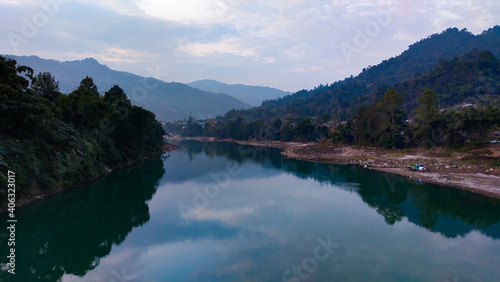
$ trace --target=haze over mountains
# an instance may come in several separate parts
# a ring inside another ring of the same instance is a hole
[[[259,86],[252,86],[240,84],[226,84],[215,80],[207,79],[203,79],[205,80],[200,80],[189,83],[187,85],[203,90],[208,91],[215,93],[222,93],[227,94],[253,106],[260,106],[263,101],[268,100],[277,99],[285,96],[291,94],[290,92],[286,92],[275,88]]]
[[[156,114],[158,120],[167,121],[186,119],[191,116],[198,118],[208,118],[223,114],[232,109],[240,109],[251,108],[248,104],[228,95],[200,90],[181,83],[169,83],[153,78],[147,78],[126,72],[112,70],[106,66],[98,63],[95,59],[91,58],[80,60],[63,62],[43,59],[36,56],[20,56],[6,55],[6,57],[15,59],[19,65],[24,65],[32,67],[36,74],[40,72],[50,72],[59,82],[60,91],[68,94],[77,88],[81,80],[87,76],[92,77],[101,94],[107,91],[114,85],[119,85],[125,92],[134,104],[142,106]]]

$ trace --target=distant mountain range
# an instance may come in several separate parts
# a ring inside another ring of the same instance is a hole
[[[486,101],[497,101],[500,96],[500,86],[497,70],[500,53],[500,26],[495,26],[476,36],[465,29],[449,28],[441,33],[432,35],[415,43],[400,55],[383,61],[375,66],[368,66],[357,76],[348,78],[328,85],[321,85],[311,90],[303,90],[287,96],[273,100],[264,102],[262,106],[246,110],[228,112],[222,119],[227,120],[241,118],[247,122],[259,120],[269,121],[277,117],[282,119],[288,116],[303,117],[314,117],[328,114],[336,120],[347,120],[359,111],[359,109],[377,101],[387,89],[394,88],[402,93],[405,97],[404,109],[410,114],[415,108],[421,93],[414,93],[429,87],[433,87],[441,100],[442,106],[448,106],[452,103]],[[484,49],[489,52],[479,52]]]
[[[281,90],[269,87],[257,86],[252,86],[240,84],[226,84],[215,80],[205,79],[204,80],[200,80],[189,83],[186,84],[188,85],[205,91],[209,91],[215,93],[222,93],[227,94],[253,106],[260,106],[264,100],[270,100],[280,98],[292,93],[286,92]]]
[[[232,109],[243,109],[250,108],[250,105],[226,94],[208,92],[180,83],[169,83],[156,79],[139,76],[131,73],[113,70],[91,58],[81,60],[61,62],[60,61],[43,59],[36,56],[22,56],[4,55],[8,58],[12,58],[17,61],[18,65],[24,65],[32,67],[36,74],[40,72],[50,72],[59,82],[60,91],[64,93],[70,93],[78,87],[81,80],[87,76],[92,77],[100,92],[104,93],[109,90],[112,86],[117,85],[121,87],[133,103],[151,111],[156,114],[158,120],[167,121],[186,119],[191,116],[198,118],[208,118],[223,114]]]

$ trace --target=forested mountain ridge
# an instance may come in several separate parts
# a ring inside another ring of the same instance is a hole
[[[200,80],[189,83],[187,85],[203,90],[208,91],[215,93],[223,93],[234,97],[244,102],[253,106],[260,106],[264,100],[270,100],[280,98],[292,93],[286,92],[275,88],[259,86],[254,86],[239,84],[227,84],[215,80],[205,79],[204,80]]]
[[[423,75],[416,75],[414,79],[397,84],[392,87],[384,86],[378,87],[376,92],[360,96],[353,106],[344,111],[345,115],[351,115],[346,122],[339,122],[339,118],[327,113],[329,107],[338,106],[338,100],[327,91],[316,90],[316,95],[293,100],[279,109],[288,111],[281,117],[271,110],[258,108],[247,111],[242,115],[234,110],[226,115],[227,120],[207,121],[203,127],[190,119],[186,127],[173,126],[169,125],[166,130],[179,132],[188,136],[204,135],[222,138],[293,141],[311,141],[330,138],[334,142],[376,145],[391,148],[444,145],[453,148],[463,150],[483,146],[494,137],[493,131],[498,130],[500,123],[500,62],[491,52],[477,49],[450,60],[443,61],[431,71]],[[339,89],[348,89],[356,84],[341,84]],[[261,113],[267,114],[268,122],[263,119]],[[457,104],[466,100],[468,104]],[[249,121],[244,118],[255,119]]]
[[[500,26],[496,26],[476,36],[467,31],[451,28],[439,34],[435,34],[412,45],[399,56],[384,61],[378,65],[365,69],[358,76],[349,78],[327,85],[321,85],[311,90],[302,90],[290,95],[274,100],[264,102],[261,107],[240,111],[230,111],[220,119],[228,120],[240,117],[246,122],[250,122],[262,119],[267,122],[277,117],[282,119],[288,116],[307,117],[313,117],[327,114],[337,121],[348,119],[357,113],[359,109],[380,98],[387,89],[393,87],[403,87],[412,80],[424,76],[443,62],[452,60],[454,56],[459,56],[471,51],[475,48],[482,50],[487,50],[495,57],[500,56]],[[416,104],[415,95],[405,101],[405,109],[411,113],[414,109]],[[480,76],[473,77],[480,83],[485,82]],[[499,92],[492,89],[491,94]],[[458,99],[453,99],[457,102],[463,102]],[[466,95],[461,98],[469,97],[472,95]],[[466,72],[459,75],[468,75]],[[445,83],[454,83],[452,80]],[[494,76],[489,78],[496,80]],[[431,83],[427,81],[430,87]]]
[[[402,72],[404,68],[385,61],[379,65],[366,70],[361,74],[330,85],[321,85],[309,91],[303,90],[277,100],[265,101],[262,106],[246,110],[229,112],[215,122],[210,120],[202,126],[190,120],[184,129],[169,125],[166,129],[190,136],[202,135],[223,138],[292,141],[311,141],[321,139],[329,139],[335,142],[376,145],[391,148],[443,145],[460,150],[483,146],[494,137],[493,131],[498,130],[500,125],[500,61],[495,55],[500,45],[495,45],[489,50],[473,49],[449,59],[440,59],[432,69],[422,73]],[[406,54],[417,53],[437,48],[444,44],[443,50],[435,51],[434,54],[449,54],[453,49],[449,43],[441,41],[450,37],[460,40],[473,38],[475,42],[488,45],[500,38],[499,27],[495,27],[476,37],[463,30],[450,29],[440,34],[432,36],[413,45]],[[401,69],[401,78],[411,74],[411,78],[388,86],[385,82],[395,78],[391,74],[391,66]],[[404,59],[400,56],[390,60],[401,63],[412,61]],[[463,46],[472,46],[475,44],[465,42]],[[372,82],[365,80],[374,77]]]
[[[28,198],[71,186],[104,173],[112,169],[143,161],[146,158],[161,155],[164,132],[154,114],[140,107],[132,105],[123,90],[115,85],[101,96],[91,77],[84,78],[76,90],[67,95],[59,92],[59,86],[55,78],[49,73],[40,73],[35,75],[30,67],[16,65],[16,61],[0,57],[0,182],[7,183],[8,170],[14,172],[17,186],[16,194],[19,199]],[[0,187],[1,198],[6,198],[7,185]]]
[[[94,82],[99,89],[108,89],[117,84],[123,89],[132,103],[151,111],[162,121],[181,120],[193,116],[197,118],[207,118],[222,114],[232,109],[245,109],[251,106],[235,98],[225,94],[215,93],[200,90],[181,83],[167,82],[149,77],[143,77],[131,73],[113,70],[91,58],[80,60],[63,62],[43,59],[36,56],[20,56],[6,55],[6,57],[14,59],[21,65],[27,65],[33,68],[35,73],[42,72],[50,72],[59,82],[61,92],[68,94],[77,88],[81,80],[87,76],[94,78]],[[155,69],[150,72],[161,72]]]
[[[461,55],[474,49],[485,50],[492,52],[494,56],[500,57],[500,26],[496,26],[484,31],[478,35],[474,35],[465,29],[450,28],[438,34],[434,34],[409,46],[409,48],[397,56],[383,61],[378,65],[364,69],[357,77],[361,84],[365,83],[368,84],[373,83],[378,86],[382,84],[393,85],[413,78],[415,74],[421,73],[425,73],[436,66],[441,60],[449,60],[456,56]]]

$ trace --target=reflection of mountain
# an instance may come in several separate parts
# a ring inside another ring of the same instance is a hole
[[[189,155],[204,154],[211,156],[219,156],[237,162],[249,161],[260,164],[265,167],[292,173],[297,177],[303,179],[311,178],[318,182],[357,192],[366,203],[384,217],[385,221],[391,225],[405,218],[410,222],[447,237],[452,238],[465,235],[475,230],[493,238],[500,238],[500,200],[490,198],[462,190],[434,185],[411,182],[401,177],[364,169],[355,166],[324,164],[292,160],[282,157],[277,149],[245,146],[229,143],[221,143],[183,142],[183,148]],[[200,174],[208,172],[214,168],[200,168]]]
[[[86,187],[63,193],[52,198],[31,205],[17,212],[18,222],[16,243],[17,247],[16,281],[32,281],[36,280],[55,281],[59,279],[66,273],[81,276],[98,266],[100,259],[109,254],[113,245],[121,244],[134,227],[140,226],[149,221],[149,209],[146,202],[151,199],[156,191],[158,181],[163,176],[164,172],[161,160],[155,160],[138,167],[110,174]],[[1,244],[1,254],[6,253],[6,244]],[[7,272],[1,272],[0,280],[5,281],[3,276]],[[38,220],[33,223],[33,217]]]

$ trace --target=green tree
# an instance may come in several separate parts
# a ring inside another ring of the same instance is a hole
[[[99,96],[98,88],[97,87],[94,83],[94,81],[92,77],[86,76],[81,82],[78,88],[78,90],[79,90],[89,95],[95,96]]]
[[[104,101],[112,103],[118,101],[129,102],[126,104],[131,104],[127,97],[127,96],[123,90],[117,85],[115,85],[106,92],[105,93],[103,99]]]
[[[39,95],[49,100],[54,101],[59,94],[59,83],[56,81],[54,76],[52,76],[50,72],[44,72],[40,73],[34,77],[31,86],[35,94]]]
[[[378,109],[376,105],[372,105],[361,109],[350,121],[352,133],[352,138],[356,141],[362,143],[376,144],[380,145],[384,134],[384,121],[385,117],[384,112]]]
[[[423,93],[419,99],[419,105],[416,110],[418,114],[420,119],[425,123],[429,124],[439,113],[439,102],[438,97],[436,93],[430,89],[426,89]]]
[[[281,130],[283,123],[281,119],[277,118],[273,120],[272,119],[270,126],[272,137],[273,140],[280,140],[281,138]]]
[[[315,126],[311,119],[307,118],[306,118],[297,123],[296,130],[296,134],[298,138],[304,141],[309,141],[314,139]]]
[[[378,103],[377,107],[385,112],[386,112],[386,118],[382,126],[384,127],[385,134],[383,134],[382,141],[383,145],[387,147],[403,147],[405,144],[405,138],[404,136],[406,128],[406,121],[407,117],[402,108],[402,104],[404,101],[404,96],[400,93],[393,89],[391,89],[386,91],[382,101]]]
[[[436,134],[439,122],[439,102],[437,94],[433,91],[427,88],[423,93],[419,99],[419,105],[416,110],[418,115],[415,121],[416,127],[413,133],[416,144],[424,144],[429,147],[435,145],[439,145],[441,137],[435,135]]]

